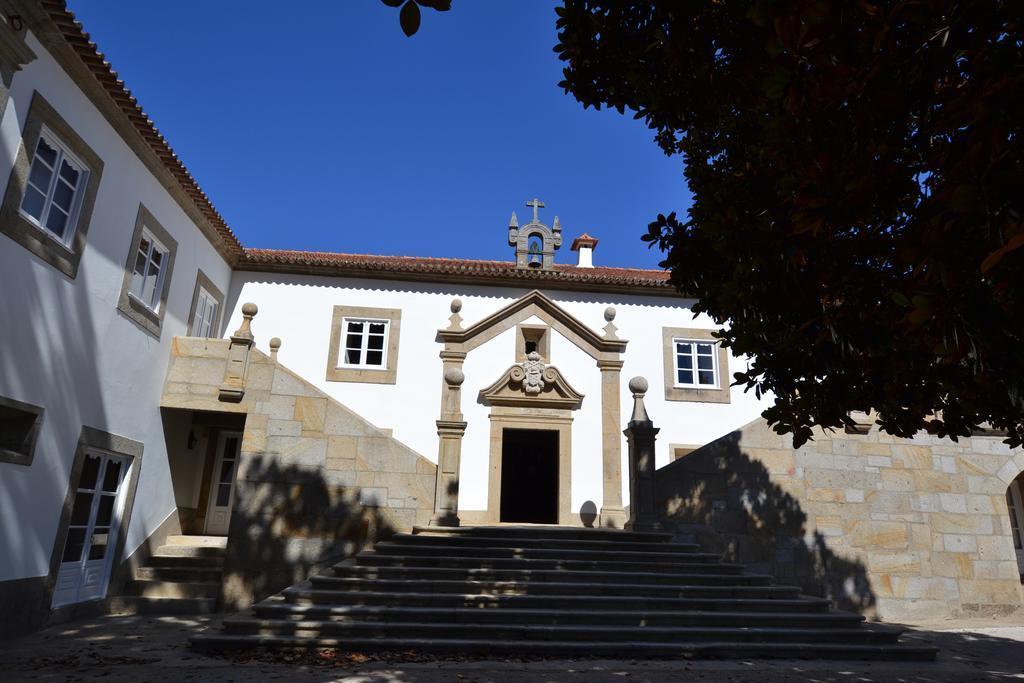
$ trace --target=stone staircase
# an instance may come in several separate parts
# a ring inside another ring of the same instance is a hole
[[[400,534],[333,567],[330,573],[313,577],[224,620],[222,630],[199,633],[191,638],[193,648],[207,650],[250,648],[342,648],[355,651],[390,650],[494,655],[640,657],[775,657],[934,660],[935,648],[899,643],[901,628],[865,623],[859,614],[831,610],[828,600],[800,595],[796,587],[774,585],[770,576],[751,574],[691,545],[672,543],[669,534],[539,526],[416,528],[412,534]]]
[[[122,611],[147,614],[209,614],[215,612],[221,584],[227,538],[218,536],[176,535],[168,537],[165,545],[158,547],[145,566],[137,568],[133,578],[126,587],[125,595],[118,597],[116,607]]]

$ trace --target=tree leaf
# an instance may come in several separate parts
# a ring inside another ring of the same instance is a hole
[[[420,25],[421,17],[420,11],[418,6],[414,0],[407,0],[400,12],[400,24],[403,31],[407,37],[410,37],[418,31]]]

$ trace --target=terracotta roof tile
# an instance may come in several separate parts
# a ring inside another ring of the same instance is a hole
[[[358,277],[371,277],[391,279],[448,280],[471,280],[485,284],[495,284],[564,287],[573,285],[590,288],[624,290],[656,290],[665,294],[676,294],[668,281],[669,272],[658,270],[606,267],[581,268],[565,264],[556,264],[553,270],[517,269],[513,261],[474,260],[470,259],[376,255],[246,248],[244,258],[239,264],[240,270],[283,272]]]

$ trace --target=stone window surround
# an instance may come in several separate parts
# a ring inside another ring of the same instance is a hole
[[[698,449],[702,447],[702,445],[696,444],[685,444],[669,443],[669,463],[674,462],[689,455]]]
[[[87,235],[103,168],[102,160],[40,94],[37,90],[33,95],[22,131],[22,140],[17,153],[0,210],[0,233],[4,234],[71,279],[76,277],[82,254],[85,248]],[[20,208],[37,143],[44,125],[76,156],[82,160],[88,168],[87,182],[79,205],[76,224],[68,229],[75,230],[68,246],[21,214]]]
[[[11,408],[35,415],[35,421],[28,439],[28,453],[21,453],[0,447],[0,463],[5,463],[30,466],[33,460],[36,445],[44,414],[44,408],[31,404],[0,396],[0,406]]]
[[[550,337],[548,325],[528,324],[518,324],[516,330],[516,354],[515,359],[518,364],[527,361],[525,347],[527,341],[537,342],[537,351],[545,364],[551,364],[550,347]]]
[[[326,373],[326,381],[384,384],[396,384],[400,333],[401,309],[335,305],[333,310],[328,358]],[[342,323],[345,318],[373,318],[389,320],[386,350],[386,367],[381,369],[353,368],[339,367],[340,353],[342,338]]]
[[[134,322],[146,332],[159,339],[163,320],[166,312],[177,247],[177,242],[144,205],[140,203],[124,271],[123,282],[117,308],[126,317]],[[152,233],[154,237],[168,249],[168,254],[161,289],[158,310],[154,311],[134,296],[129,294],[137,254],[144,229]]]
[[[220,289],[216,287],[210,278],[200,269],[198,271],[186,327],[187,333],[191,334],[193,324],[201,288],[208,292],[217,302],[217,309],[216,314],[212,322],[211,335],[214,338],[219,338],[221,334],[221,322],[223,314],[224,302],[224,296]]]
[[[662,327],[662,336],[665,400],[670,401],[716,403],[731,403],[731,393],[729,384],[728,351],[719,345],[712,335],[715,330],[692,328]],[[718,350],[718,373],[719,387],[697,388],[675,387],[675,352],[673,340],[677,338],[702,341],[706,340],[716,343]]]
[[[50,606],[68,532],[73,505],[86,455],[90,449],[101,449],[129,458],[129,469],[124,483],[126,487],[118,532],[113,548],[113,562],[106,596],[117,590],[116,581],[120,578],[119,565],[124,549],[141,470],[144,444],[129,438],[109,433],[83,425],[68,480],[68,485],[51,554],[46,594],[46,605]],[[81,603],[72,603],[53,610],[72,614]]]

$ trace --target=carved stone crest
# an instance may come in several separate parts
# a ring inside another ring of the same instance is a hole
[[[525,374],[523,381],[523,388],[525,393],[529,395],[536,395],[541,393],[545,386],[544,374],[545,366],[538,352],[532,351],[527,356],[527,360],[521,364]]]

